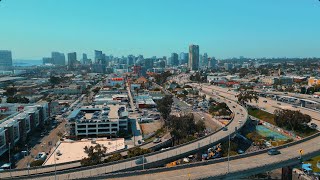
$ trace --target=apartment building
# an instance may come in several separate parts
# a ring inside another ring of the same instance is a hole
[[[30,133],[41,125],[45,123],[49,120],[50,114],[49,107],[48,103],[41,103],[43,104],[29,105],[23,106],[23,110],[19,109],[20,110],[6,118],[1,121],[0,126],[0,156],[5,153],[9,149],[9,143],[11,148],[15,146],[19,141],[25,141],[27,137]]]

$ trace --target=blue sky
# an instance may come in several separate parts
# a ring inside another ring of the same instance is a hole
[[[168,56],[173,52],[188,52],[188,44],[199,44],[201,54],[207,52],[209,56],[214,56],[218,58],[236,57],[240,56],[255,57],[320,57],[320,2],[316,0],[1,0],[0,5],[0,49],[6,49],[13,50],[13,59],[40,59],[45,56],[50,56],[51,51],[69,52],[86,53],[92,58],[94,49],[102,50],[107,54],[118,56],[132,54],[136,55],[143,54],[146,58],[153,55],[160,56]]]

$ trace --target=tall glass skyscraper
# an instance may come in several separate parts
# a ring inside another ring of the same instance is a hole
[[[199,69],[199,46],[197,45],[190,45],[189,48],[189,59],[188,66],[191,71],[195,71]]]
[[[12,55],[11,51],[5,50],[0,50],[0,70],[4,70],[4,71],[8,70],[12,70]]]

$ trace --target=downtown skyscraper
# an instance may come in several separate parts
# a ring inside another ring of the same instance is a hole
[[[188,66],[191,71],[195,71],[199,69],[199,46],[197,45],[190,45],[189,48],[189,59]]]
[[[58,65],[64,65],[62,66],[66,65],[65,57],[64,53],[56,52],[52,52],[51,55],[52,60],[53,64]]]
[[[12,70],[12,55],[11,51],[5,50],[0,50],[0,70],[8,71]]]
[[[76,64],[77,64],[77,57],[76,52],[71,52],[73,53],[68,53],[68,69],[74,69]]]

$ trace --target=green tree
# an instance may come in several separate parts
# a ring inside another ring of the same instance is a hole
[[[49,81],[52,85],[56,85],[60,83],[61,83],[62,79],[62,78],[54,76],[50,76]]]
[[[120,153],[116,153],[110,156],[104,160],[104,163],[116,161],[121,160],[123,159],[122,155]]]
[[[92,92],[94,92],[96,94],[100,91],[100,87],[97,87],[93,89]]]
[[[14,96],[17,92],[17,88],[13,87],[10,87],[6,88],[6,90],[5,95],[8,96]]]
[[[189,114],[189,115],[182,116],[180,117],[174,116],[170,116],[168,121],[171,135],[173,138],[175,144],[180,144],[186,142],[190,140],[195,139],[195,134],[202,134],[205,128],[205,125],[203,121],[201,120],[196,123],[194,118],[193,114]]]
[[[171,112],[171,108],[173,103],[173,97],[170,95],[166,95],[166,96],[162,98],[163,99],[157,101],[157,108],[159,111],[161,115],[164,119],[166,121]]]
[[[42,166],[42,165],[44,162],[44,160],[36,160],[30,163],[30,167]]]
[[[135,147],[128,150],[128,158],[134,157],[149,153],[152,151],[148,149],[143,149],[139,147]]]
[[[280,127],[284,128],[288,130],[297,131],[302,131],[307,127],[306,124],[310,122],[311,122],[311,118],[309,115],[305,114],[303,114],[299,111],[285,110],[275,110],[274,113],[274,119],[276,124]]]
[[[90,147],[86,146],[84,149],[84,151],[87,155],[88,157],[83,158],[81,161],[81,165],[84,166],[96,165],[97,164],[102,163],[102,157],[105,155],[107,148],[102,145],[98,144],[95,147],[91,146]]]
[[[257,93],[255,91],[249,90],[241,90],[239,94],[237,95],[238,101],[240,104],[244,104],[250,102],[252,102],[252,100],[255,100],[253,101],[258,102],[259,97]]]

